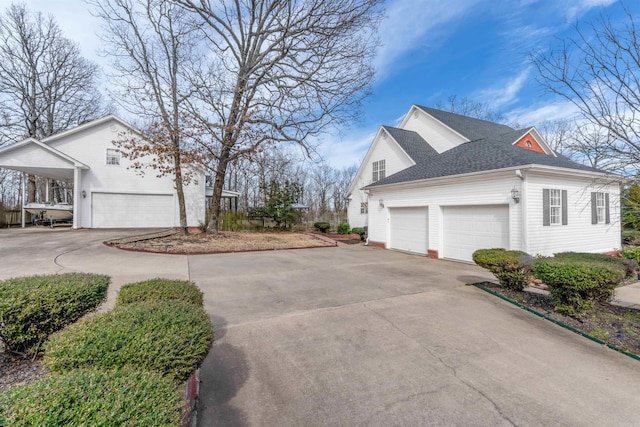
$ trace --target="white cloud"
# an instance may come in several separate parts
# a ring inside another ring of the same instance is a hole
[[[379,77],[384,77],[396,60],[415,49],[429,47],[438,47],[442,42],[442,33],[453,30],[454,21],[461,19],[475,10],[474,6],[482,0],[454,0],[444,1],[422,0],[396,0],[389,3],[386,12],[387,16],[378,29],[378,35],[383,45],[379,47],[374,64]]]
[[[568,0],[566,7],[566,18],[569,22],[573,21],[589,11],[591,9],[597,7],[608,7],[619,0]]]
[[[371,129],[364,129],[350,133],[347,137],[343,138],[337,135],[326,136],[319,146],[318,151],[325,161],[336,168],[348,167],[355,164],[359,165],[362,161],[366,153],[376,134],[378,129],[373,130]]]
[[[557,101],[552,103],[532,105],[515,109],[505,114],[509,123],[517,123],[523,126],[538,126],[545,121],[568,120],[574,119],[578,113],[577,107],[568,101]]]
[[[518,101],[518,94],[527,81],[531,70],[530,68],[525,68],[516,76],[502,83],[498,86],[482,90],[479,93],[478,98],[490,105],[494,110],[499,110]]]

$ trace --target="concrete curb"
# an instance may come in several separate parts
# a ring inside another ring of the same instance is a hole
[[[201,369],[197,368],[187,381],[185,387],[185,400],[186,410],[181,421],[181,427],[195,427],[197,420],[197,402],[199,395],[200,385],[199,374]]]

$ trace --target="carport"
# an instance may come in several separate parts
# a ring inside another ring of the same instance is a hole
[[[90,169],[87,165],[33,138],[29,138],[0,150],[0,168],[18,171],[24,174],[22,182],[22,228],[25,224],[26,174],[35,175],[45,178],[69,182],[73,182],[73,228],[78,228],[79,198],[78,192],[81,187],[81,171]]]

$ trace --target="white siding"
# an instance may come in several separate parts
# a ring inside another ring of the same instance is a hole
[[[621,248],[620,209],[619,184],[615,183],[599,183],[592,180],[586,179],[545,176],[535,173],[528,173],[526,178],[527,230],[527,251],[531,254],[552,255],[557,252],[566,251],[597,252],[607,252]],[[544,188],[567,190],[568,225],[561,225],[543,226],[543,192]],[[610,200],[610,224],[591,224],[591,192],[608,192]]]
[[[509,205],[509,223],[510,249],[521,249],[522,223],[520,218],[521,212],[521,203],[516,204],[511,197],[510,191],[515,187],[520,190],[522,181],[516,177],[514,170],[485,176],[458,178],[457,182],[423,183],[413,188],[373,189],[369,198],[376,201],[370,203],[369,216],[369,241],[388,243],[388,232],[389,208],[398,207],[423,206],[429,208],[428,237],[429,249],[438,251],[440,257],[443,252],[443,224],[442,210],[444,206],[493,205]],[[380,208],[377,202],[381,197],[384,201],[385,208]]]
[[[121,138],[120,133],[126,130],[118,121],[109,121],[99,125],[93,126],[50,143],[51,146],[88,165],[91,169],[82,171],[79,192],[86,191],[87,197],[79,200],[78,225],[80,227],[92,227],[91,199],[89,195],[95,192],[112,193],[128,193],[149,194],[170,193],[175,195],[174,184],[170,176],[158,178],[155,171],[150,168],[146,170],[145,176],[141,176],[132,169],[128,169],[132,162],[122,156],[119,166],[106,164],[106,148],[114,148],[112,141]],[[200,172],[196,172],[193,183],[185,187],[185,201],[187,212],[187,222],[189,226],[197,226],[204,221],[205,197],[204,175]],[[179,219],[177,197],[174,197],[175,220],[170,224],[164,226],[179,226]]]
[[[400,127],[407,130],[415,131],[433,147],[439,154],[457,146],[467,141],[467,139],[461,136],[431,116],[414,107],[408,114]]]
[[[360,203],[367,200],[366,192],[359,189],[372,183],[372,163],[381,160],[385,160],[385,176],[389,176],[413,165],[414,163],[385,130],[381,128],[373,142],[371,147],[365,158],[357,176],[355,178],[355,182],[354,189],[350,196],[348,211],[348,220],[351,227],[362,227],[367,225],[367,216],[364,214],[360,214]],[[377,204],[377,199],[369,204],[370,211],[374,204]]]

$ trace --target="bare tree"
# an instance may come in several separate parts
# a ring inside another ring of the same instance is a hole
[[[61,31],[52,17],[45,18],[39,13],[30,11],[22,4],[11,4],[0,17],[0,108],[2,112],[2,133],[5,140],[14,141],[27,137],[42,138],[59,132],[101,115],[104,111],[100,93],[97,89],[98,66],[81,56],[77,45],[62,35]],[[35,199],[35,180],[32,176],[29,181],[29,202]]]
[[[205,36],[212,63],[207,74],[201,74],[199,100],[193,104],[193,112],[200,125],[201,141],[215,163],[215,184],[209,215],[208,232],[217,233],[221,194],[229,163],[240,157],[253,154],[260,146],[272,143],[295,143],[308,148],[312,138],[331,125],[339,125],[354,117],[373,77],[371,61],[376,43],[373,34],[381,16],[381,0],[242,0],[213,2],[207,1],[175,0],[179,4],[200,16],[206,25]]]
[[[115,94],[121,108],[147,121],[146,139],[126,138],[118,142],[125,155],[135,161],[133,166],[144,172],[143,160],[154,157],[153,167],[159,176],[173,176],[179,204],[180,225],[187,234],[187,220],[183,184],[189,183],[193,169],[183,169],[183,163],[194,163],[194,152],[186,143],[185,107],[186,101],[193,91],[189,76],[197,66],[199,53],[197,36],[198,24],[193,21],[189,13],[172,2],[165,0],[87,0],[94,7],[93,12],[102,19],[104,26],[101,37],[106,45],[105,53],[111,59],[115,71],[112,81],[121,88]]]
[[[502,123],[505,121],[505,117],[500,113],[492,109],[490,105],[482,102],[473,100],[466,97],[459,97],[456,95],[452,95],[448,97],[446,102],[440,101],[436,104],[436,108],[443,110],[470,117],[472,117],[497,123]]]
[[[620,171],[631,169],[636,174],[640,163],[640,38],[636,26],[637,16],[627,7],[623,5],[624,15],[624,22],[616,22],[604,13],[593,23],[583,28],[576,24],[576,37],[562,41],[557,49],[530,55],[539,75],[538,81],[546,90],[568,101],[578,109],[581,119],[591,124],[594,129],[590,144],[597,144],[599,158],[604,155],[617,158]]]

